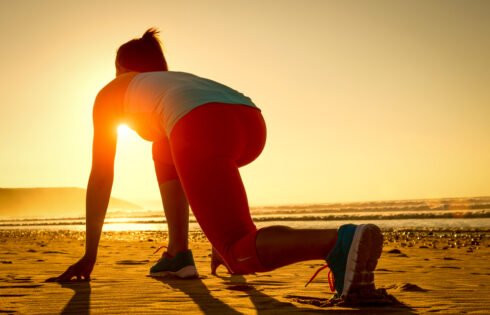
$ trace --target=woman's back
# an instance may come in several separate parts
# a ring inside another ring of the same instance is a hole
[[[230,104],[237,104],[256,107],[249,97],[229,87],[214,81],[183,72],[163,71],[137,73],[131,80],[126,91],[123,104],[123,116],[128,122],[140,135],[149,140],[155,140],[152,136],[155,132],[163,133],[168,136],[177,122],[193,109],[207,103],[216,102]]]

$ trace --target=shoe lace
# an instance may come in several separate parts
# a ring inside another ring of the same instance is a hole
[[[154,251],[152,255],[156,254],[157,253],[163,248],[168,248],[167,246],[163,245],[161,246]],[[170,256],[165,252],[164,253],[158,260],[158,263],[163,257],[168,256]]]
[[[335,292],[335,285],[334,287],[335,280],[331,269],[329,269],[328,277],[328,281],[331,292]],[[308,284],[312,282],[321,271],[329,267],[328,264],[325,264],[325,265],[319,268],[313,275],[310,279],[305,285],[305,287],[309,285]]]

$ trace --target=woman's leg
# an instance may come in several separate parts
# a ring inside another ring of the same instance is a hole
[[[161,195],[168,228],[169,238],[168,247],[166,251],[169,255],[174,256],[179,252],[186,251],[188,248],[188,233],[189,211],[188,203],[184,192],[179,180],[171,180],[159,185]]]
[[[320,259],[324,260],[335,244],[337,237],[337,230],[331,229],[319,230],[321,229],[294,229],[284,226],[270,226],[259,230],[256,239],[256,247],[258,256],[263,265],[268,269],[275,269],[283,266],[302,261]]]
[[[163,206],[168,228],[169,238],[168,247],[166,251],[169,255],[174,256],[179,252],[188,250],[188,236],[189,206],[186,197],[174,166],[169,145],[168,139],[165,138],[153,143],[153,156],[157,178]]]
[[[260,114],[256,110],[244,107],[219,104],[207,105],[193,110],[176,125],[170,139],[174,161],[185,192],[195,215],[204,232],[232,273],[243,274],[270,270],[296,262],[314,259],[325,259],[335,279],[330,283],[331,289],[336,291],[339,297],[345,297],[353,291],[360,293],[374,290],[374,270],[381,254],[383,239],[381,232],[377,226],[370,224],[356,226],[351,224],[343,225],[337,230],[297,230],[280,226],[273,226],[257,231],[250,215],[246,194],[238,171],[238,167],[252,161],[261,151],[265,142],[265,125]]]
[[[280,226],[275,226],[262,229],[258,232],[251,218],[245,190],[237,167],[250,162],[260,154],[265,142],[265,126],[260,115],[256,110],[241,106],[235,106],[214,104],[200,107],[183,118],[175,127],[170,140],[175,164],[192,209],[205,234],[234,273],[249,273],[274,269],[295,262],[313,259],[324,259],[335,243],[337,230],[297,230]]]

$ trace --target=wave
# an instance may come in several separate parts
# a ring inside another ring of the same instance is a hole
[[[411,219],[460,219],[483,218],[490,218],[490,211],[483,211],[471,212],[467,211],[465,212],[437,213],[405,213],[383,214],[345,214],[323,215],[288,216],[274,216],[254,217],[254,221],[258,222],[265,221],[306,221],[329,220],[336,220],[334,221],[343,220],[388,220]]]
[[[358,213],[340,214],[320,215],[316,214],[312,215],[273,215],[253,216],[254,222],[289,221],[294,221],[298,222],[305,221],[346,221],[350,220],[354,221],[359,220],[392,220],[415,219],[423,220],[430,219],[467,219],[490,218],[490,211],[483,211],[445,212],[401,213],[374,213],[366,214]],[[26,219],[16,220],[0,220],[0,228],[19,227],[50,226],[64,226],[85,225],[85,218],[74,218],[51,219],[40,219],[30,220]],[[139,218],[128,218],[106,219],[105,225],[118,224],[166,224],[167,222],[164,218],[156,217],[143,217]],[[190,223],[196,223],[195,219],[191,218]]]
[[[410,212],[433,211],[441,211],[439,212],[451,211],[490,210],[490,197],[477,197],[473,198],[452,198],[436,199],[414,200],[388,201],[357,202],[353,203],[312,204],[306,205],[291,205],[277,206],[257,207],[252,209],[252,213],[259,214],[293,214],[313,212],[317,213],[348,212]]]

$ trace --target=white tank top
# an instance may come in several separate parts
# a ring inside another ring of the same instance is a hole
[[[195,108],[210,102],[218,102],[232,105],[236,104],[249,106],[257,108],[250,98],[237,91],[217,82],[187,73],[168,71],[161,71],[157,72],[146,72],[137,74],[131,81],[125,94],[123,108],[123,116],[127,124],[142,137],[151,141],[155,141],[169,135],[177,122],[188,113]]]

